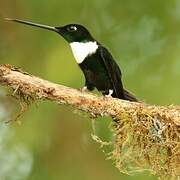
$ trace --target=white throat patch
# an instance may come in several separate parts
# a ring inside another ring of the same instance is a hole
[[[97,43],[95,40],[94,42],[90,41],[91,42],[76,42],[70,43],[71,48],[76,61],[79,64],[83,62],[83,61],[87,56],[95,53],[98,47]]]

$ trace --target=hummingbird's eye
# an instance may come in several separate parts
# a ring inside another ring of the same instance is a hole
[[[70,26],[66,29],[70,32],[72,32],[77,30],[77,27],[75,26]]]

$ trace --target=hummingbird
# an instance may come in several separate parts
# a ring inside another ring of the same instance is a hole
[[[137,98],[129,92],[123,88],[121,70],[109,51],[105,47],[95,40],[88,30],[83,25],[77,24],[70,24],[62,26],[58,26],[56,27],[40,24],[22,20],[6,18],[6,20],[12,21],[44,29],[55,32],[62,36],[69,44],[72,50],[72,52],[76,61],[83,73],[85,78],[85,85],[82,89],[83,91],[87,90],[91,91],[95,89],[95,88],[102,93],[105,97],[111,97],[137,102]]]

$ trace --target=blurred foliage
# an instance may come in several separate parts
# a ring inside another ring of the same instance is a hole
[[[27,179],[27,178],[31,172],[33,163],[33,158],[32,154],[24,144],[17,143],[16,144],[14,140],[15,134],[14,130],[6,124],[1,123],[10,118],[10,109],[6,108],[9,107],[8,101],[5,97],[4,93],[0,90],[0,101],[1,99],[0,108],[0,123],[1,121],[0,128],[0,179],[3,180],[12,180]]]
[[[166,104],[178,104],[180,97],[179,89],[180,65],[179,57],[180,39],[179,33],[180,17],[180,4],[178,0],[150,0],[146,1],[140,0],[132,1],[134,0],[79,0],[73,1],[53,0],[49,1],[35,0],[28,1],[18,0],[12,1],[8,0],[4,1],[1,0],[0,13],[1,18],[0,23],[0,63],[9,63],[21,68],[31,73],[54,82],[77,88],[82,87],[84,82],[83,76],[75,62],[68,44],[59,36],[50,32],[4,21],[2,17],[15,17],[21,19],[52,25],[62,25],[74,22],[85,25],[92,33],[96,39],[106,46],[111,52],[121,67],[123,74],[123,80],[126,88],[148,103],[168,105]],[[5,136],[1,135],[3,144],[10,143],[10,146],[5,146],[10,151],[7,151],[9,160],[0,160],[0,167],[6,167],[6,170],[0,172],[0,179],[17,179],[42,180],[55,180],[60,179],[67,180],[76,179],[80,180],[97,179],[126,180],[145,179],[157,179],[147,174],[142,174],[131,176],[122,175],[113,165],[111,161],[105,161],[106,155],[99,149],[99,145],[91,139],[92,128],[91,127],[91,121],[86,117],[74,113],[72,108],[68,107],[60,106],[47,102],[43,103],[40,102],[38,106],[33,105],[22,119],[22,125],[18,126],[14,123],[4,127],[3,121],[0,130],[0,134],[5,131]],[[102,137],[102,139],[107,140],[111,137],[108,127],[110,119],[98,119],[96,126],[96,133]],[[6,109],[6,101],[1,101],[0,107],[5,108],[7,111],[11,105],[12,111],[16,111],[16,103],[11,101]],[[15,150],[13,145],[23,144]],[[7,157],[4,153],[0,151],[0,157]],[[20,166],[27,169],[24,170],[16,170]],[[10,136],[10,141],[4,137]],[[18,174],[14,176],[15,170]],[[2,109],[0,115],[2,115]]]

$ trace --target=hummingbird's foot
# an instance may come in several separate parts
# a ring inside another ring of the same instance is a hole
[[[109,89],[109,93],[104,95],[106,96],[105,97],[107,98],[112,97],[113,91],[112,89]]]
[[[80,88],[80,91],[83,92],[87,92],[88,90],[87,86],[82,87],[84,88]]]
[[[109,98],[112,98],[113,91],[114,90],[110,89],[107,91],[102,92],[103,96],[103,99],[106,100]]]

